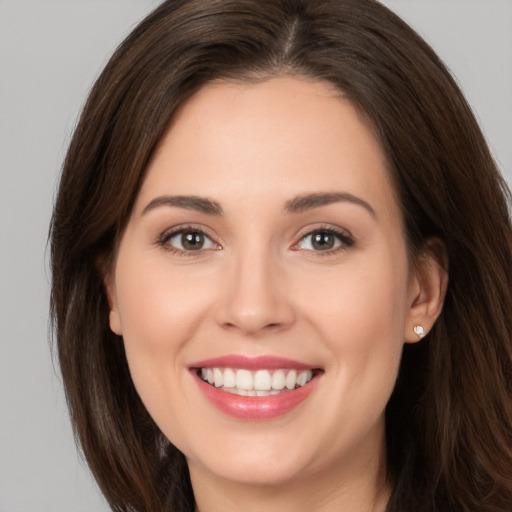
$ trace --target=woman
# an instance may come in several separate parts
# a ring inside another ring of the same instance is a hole
[[[508,511],[512,503],[512,342],[507,320],[512,314],[512,233],[508,207],[510,196],[470,110],[452,78],[430,48],[402,21],[374,0],[231,0],[164,1],[121,45],[94,86],[72,140],[64,166],[51,229],[53,281],[52,310],[62,372],[74,427],[89,465],[113,510],[247,510]]]

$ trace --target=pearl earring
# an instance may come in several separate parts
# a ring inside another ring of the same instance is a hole
[[[421,325],[417,325],[416,327],[415,325],[413,329],[414,331],[420,339],[423,338],[424,334],[424,329]]]

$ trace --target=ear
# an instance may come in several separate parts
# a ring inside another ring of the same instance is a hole
[[[437,238],[430,238],[417,258],[415,264],[409,287],[409,309],[406,320],[404,338],[406,343],[415,343],[428,334],[442,310],[448,284],[448,261],[445,247],[443,242]]]
[[[110,328],[116,335],[122,335],[122,326],[117,304],[117,297],[115,285],[115,278],[112,265],[108,264],[103,258],[97,261],[97,267],[101,275],[103,282],[108,303],[110,312],[109,315],[109,322]]]

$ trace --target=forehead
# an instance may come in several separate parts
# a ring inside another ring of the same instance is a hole
[[[205,86],[180,108],[150,162],[139,197],[139,207],[159,193],[210,196],[221,201],[237,198],[286,201],[290,196],[314,192],[345,192],[363,196],[381,209],[397,207],[383,151],[372,131],[349,101],[338,90],[328,83],[293,77],[281,77],[257,83],[216,82]]]

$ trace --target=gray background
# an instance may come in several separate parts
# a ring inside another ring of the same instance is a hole
[[[141,17],[157,4],[158,0],[0,0],[0,407],[0,512],[100,512],[108,510],[84,465],[77,456],[67,416],[60,379],[52,366],[47,333],[47,320],[49,280],[46,240],[57,176],[73,126],[88,89],[115,47]],[[504,174],[512,183],[512,0],[386,0],[387,4],[406,19],[431,43],[458,79],[478,117]]]

